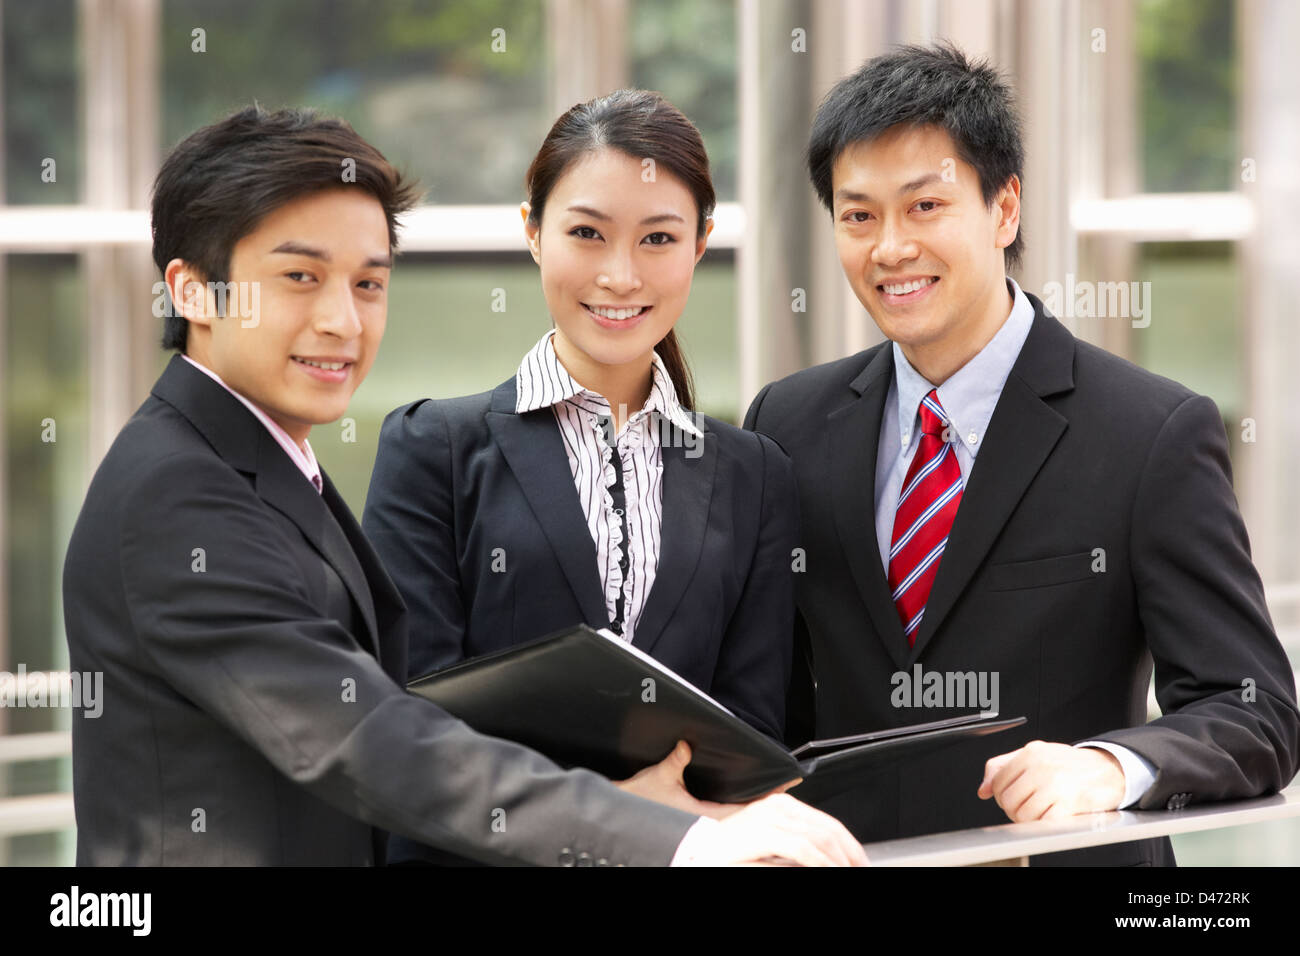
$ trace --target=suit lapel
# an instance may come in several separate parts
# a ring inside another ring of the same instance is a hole
[[[330,507],[346,510],[346,506],[329,484],[334,503],[331,507],[315,490],[266,429],[262,427],[261,432],[255,489],[260,497],[289,518],[341,578],[362,614],[367,633],[356,638],[369,641],[371,652],[378,658],[379,646],[374,607],[369,586],[355,553]]]
[[[655,578],[640,619],[633,634],[633,645],[647,652],[651,652],[696,572],[702,552],[717,465],[717,439],[713,433],[706,431],[701,445],[702,455],[687,458],[685,445],[675,444],[661,448],[663,466],[661,536],[660,554]]]
[[[829,414],[826,421],[824,459],[830,462],[829,476],[835,515],[834,523],[854,581],[880,640],[897,666],[902,667],[909,651],[880,560],[875,525],[875,486],[877,449],[883,412],[894,368],[892,348],[885,342],[850,386],[858,395],[857,399]]]
[[[175,355],[154,389],[155,394],[178,409],[200,431],[221,457],[238,470],[254,476],[254,489],[260,498],[289,518],[341,578],[362,614],[368,633],[355,635],[377,658],[379,653],[375,612],[368,583],[354,552],[331,508],[347,509],[326,477],[323,482],[334,503],[328,506],[263,425],[239,401],[203,373]]]
[[[1067,420],[1044,401],[1043,397],[1073,388],[1074,338],[1032,295],[1027,295],[1036,312],[1033,323],[996,406],[959,507],[925,609],[915,645],[907,662],[909,666],[918,659],[972,578],[1034,478],[1068,426]]]
[[[374,637],[377,657],[386,672],[399,684],[404,684],[407,676],[407,633],[403,620],[406,610],[405,603],[350,509],[326,473],[322,470],[323,487],[322,498],[346,538],[351,552],[357,561],[365,583],[364,596],[369,599],[369,613],[365,602],[359,602]]]
[[[568,464],[562,438],[552,410],[547,408],[521,414],[515,412],[515,383],[512,378],[497,388],[486,418],[494,438],[551,546],[585,621],[608,622],[594,546]]]

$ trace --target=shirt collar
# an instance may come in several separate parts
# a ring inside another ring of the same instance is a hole
[[[1014,280],[1007,276],[1007,286],[1013,297],[1013,303],[1007,319],[986,346],[938,388],[939,399],[960,441],[974,457],[981,444],[1004,385],[1027,337],[1034,315],[1033,307]],[[918,406],[926,394],[935,387],[910,365],[897,342],[892,344],[898,395],[899,434],[906,449],[917,433]]]
[[[262,410],[244,396],[230,388],[215,372],[185,354],[181,354],[183,359],[213,380],[243,404],[266,428],[318,493],[322,491],[321,469],[309,443],[305,438],[301,448],[284,429]]]
[[[516,374],[516,412],[521,414],[567,401],[597,415],[607,415],[610,409],[608,402],[603,396],[584,387],[573,378],[558,359],[552,341],[555,331],[552,327],[526,354]],[[674,385],[661,358],[656,351],[652,363],[652,384],[650,393],[642,409],[627,418],[629,422],[634,422],[655,412],[680,429],[701,438],[704,433],[678,401]]]

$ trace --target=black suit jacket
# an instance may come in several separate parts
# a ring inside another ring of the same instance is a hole
[[[319,496],[260,422],[218,384],[176,356],[106,455],[92,482],[70,542],[64,576],[64,601],[71,669],[104,672],[104,711],[97,719],[73,712],[73,764],[79,864],[368,864],[382,860],[382,827],[483,861],[552,864],[588,855],[593,861],[666,864],[694,818],[622,793],[592,773],[563,771],[530,750],[479,735],[431,704],[404,693],[406,621],[401,599],[327,476]]]
[[[414,677],[583,622],[598,628],[610,624],[594,548],[552,408],[517,414],[514,378],[492,391],[457,399],[419,401],[393,411],[384,422],[362,524],[411,610],[410,676]],[[632,642],[770,736],[781,737],[790,664],[794,610],[791,564],[797,526],[797,506],[791,462],[773,441],[704,416],[702,441],[692,449],[672,442],[663,446],[663,500],[661,550],[655,579]],[[395,856],[410,847],[395,840]]]
[[[998,402],[965,489],[913,649],[903,635],[878,552],[874,520],[877,441],[894,362],[890,342],[768,385],[751,406],[745,424],[777,439],[794,459],[809,569],[797,578],[798,635],[808,667],[792,683],[791,734],[825,737],[915,722],[959,712],[893,707],[891,676],[898,672],[998,672],[1001,713],[1028,717],[1026,726],[893,765],[858,792],[816,801],[867,841],[1008,822],[998,805],[976,798],[985,760],[1035,739],[1071,743],[1097,738],[1123,745],[1154,763],[1158,775],[1138,807],[1152,809],[1269,793],[1289,784],[1300,760],[1300,725],[1291,668],[1273,630],[1233,492],[1225,431],[1213,401],[1077,340],[1032,295],[1034,322]],[[1040,863],[1172,863],[1167,839],[1117,845],[1036,859]],[[1156,695],[1164,716],[1146,723],[1146,699],[1154,659]]]

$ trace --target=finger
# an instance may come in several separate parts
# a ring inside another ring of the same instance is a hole
[[[1024,773],[1008,786],[997,790],[997,803],[1014,820],[1019,822],[1023,819],[1021,812],[1026,803],[1032,799],[1039,790],[1039,780],[1034,774]]]
[[[836,865],[865,865],[866,857],[861,845],[835,817],[784,794],[767,798],[767,803],[779,817],[781,825],[806,835]]]
[[[997,773],[1021,751],[1018,750],[991,757],[986,763],[983,778],[977,792],[981,799],[987,799],[993,795],[992,780]]]
[[[773,789],[772,793],[783,793],[803,782],[803,777],[798,777]]]
[[[1048,790],[1039,788],[1032,796],[1021,805],[1015,818],[1017,822],[1029,822],[1042,819],[1056,804],[1055,796]]]
[[[661,762],[675,769],[682,769],[690,762],[691,756],[691,749],[688,743],[683,740],[678,740],[672,752]]]
[[[827,867],[836,865],[834,860],[813,840],[806,834],[780,829],[772,829],[770,836],[763,840],[764,850],[760,858],[780,857],[805,867]]]
[[[684,782],[684,771],[691,758],[691,751],[689,745],[684,741],[678,741],[674,748],[667,757],[653,768],[669,784],[675,783],[685,789]]]
[[[990,781],[989,788],[996,798],[1003,794],[1029,771],[1033,765],[1032,761],[1020,751],[1016,756],[999,768]]]

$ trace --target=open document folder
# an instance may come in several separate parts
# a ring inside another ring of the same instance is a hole
[[[1024,717],[999,719],[996,714],[980,714],[808,743],[792,751],[744,722],[722,705],[638,649],[609,633],[581,625],[540,639],[466,661],[410,682],[408,690],[441,706],[482,733],[516,741],[537,750],[563,766],[583,766],[621,780],[664,758],[680,738],[692,745],[692,759],[685,773],[686,786],[697,798],[722,802],[746,802],[800,776],[821,791],[852,786],[855,777],[896,756],[966,737],[992,733],[1026,722]]]

